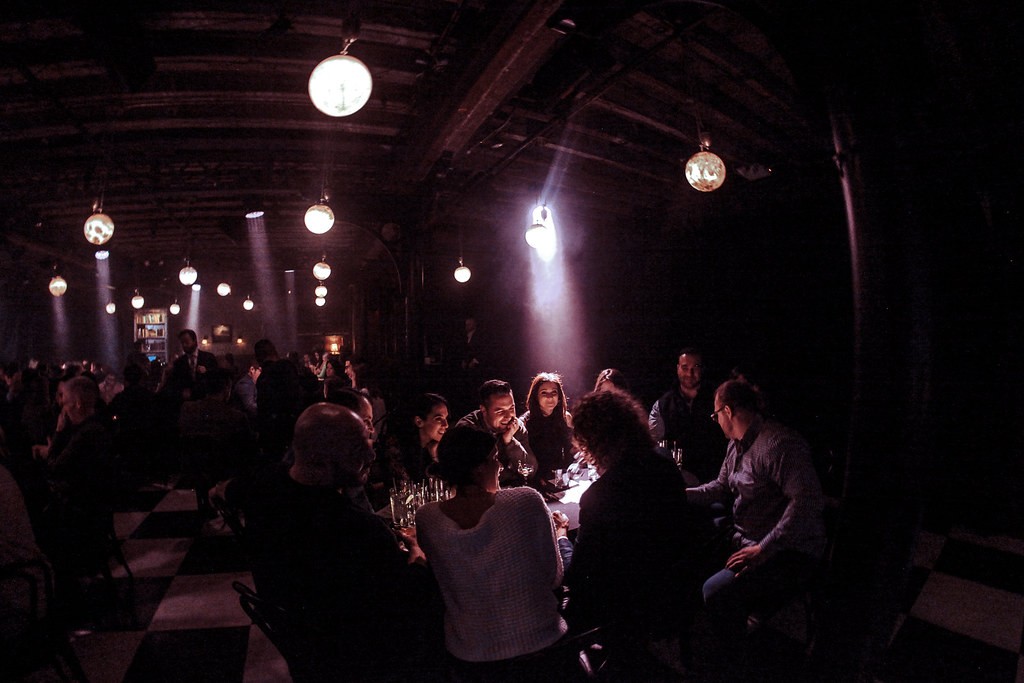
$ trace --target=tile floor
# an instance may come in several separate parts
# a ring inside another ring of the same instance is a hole
[[[128,500],[115,515],[115,527],[135,577],[136,624],[127,615],[127,606],[95,616],[73,635],[73,645],[93,683],[199,681],[270,683],[289,680],[286,666],[271,644],[243,613],[230,583],[237,580],[252,585],[251,576],[236,541],[221,520],[204,521],[197,512],[194,496],[190,490],[147,487]],[[993,683],[1024,683],[1024,540],[998,537],[983,538],[956,527],[948,534],[922,532],[899,627],[890,645],[879,679],[882,683],[909,681],[989,681]],[[777,658],[801,656],[802,618],[783,612],[771,621],[764,637]],[[122,568],[114,573],[122,595],[126,595],[127,578]]]

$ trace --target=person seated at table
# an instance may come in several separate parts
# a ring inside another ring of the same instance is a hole
[[[804,587],[814,572],[825,547],[826,539],[823,517],[824,496],[811,459],[809,445],[800,434],[761,414],[762,403],[758,392],[744,380],[728,380],[715,391],[713,418],[730,441],[718,478],[687,491],[688,500],[695,505],[732,504],[732,531],[722,554],[724,567],[704,582],[703,595],[714,630],[720,641],[723,666],[735,667],[737,675],[742,675],[748,617],[756,611],[774,611]]]
[[[561,377],[558,373],[541,372],[533,378],[527,397],[527,410],[520,418],[530,436],[530,443],[538,463],[538,468],[531,480],[538,483],[550,480],[554,475],[554,470],[566,468],[571,463],[574,450],[572,446],[572,417],[566,408],[566,401]]]
[[[508,382],[494,379],[484,382],[480,387],[479,392],[480,408],[468,414],[459,420],[456,426],[468,426],[494,436],[499,460],[503,467],[501,485],[522,485],[527,482],[524,473],[518,470],[536,472],[537,461],[530,445],[528,432],[522,422],[516,415],[516,409],[511,386]]]
[[[383,680],[398,667],[409,666],[409,653],[417,651],[419,628],[431,622],[424,606],[430,605],[433,582],[414,536],[403,536],[404,551],[395,535],[382,518],[357,507],[339,490],[364,485],[373,455],[365,423],[355,412],[338,405],[318,403],[304,410],[296,423],[293,441],[294,464],[274,463],[254,478],[233,480],[217,487],[227,504],[244,512],[247,546],[251,549],[253,578],[258,594],[285,609],[303,624],[317,656],[312,662],[288,662],[289,667],[300,666],[316,680]]]
[[[526,673],[505,660],[543,649],[558,640],[566,632],[566,624],[558,612],[559,603],[553,591],[560,585],[562,572],[550,515],[539,493],[527,486],[501,490],[498,479],[502,468],[495,451],[495,437],[469,427],[457,426],[447,432],[438,446],[438,461],[430,470],[456,490],[453,499],[423,505],[416,513],[417,536],[438,581],[445,604],[445,641],[448,652],[457,660],[456,665],[469,680],[506,680]],[[532,669],[542,665],[533,661]],[[546,676],[553,672],[545,667]]]
[[[696,595],[695,549],[706,539],[701,519],[687,506],[683,478],[672,460],[658,453],[647,425],[645,411],[636,399],[621,391],[599,391],[585,395],[573,411],[573,437],[588,463],[595,465],[599,477],[580,498],[579,526],[570,564],[566,569],[564,583],[570,594],[565,616],[574,632],[612,623],[629,638],[617,644],[628,653],[649,639],[664,637],[663,631],[682,625],[688,595]]]
[[[613,368],[608,368],[601,371],[598,375],[596,379],[593,391],[605,391],[613,389],[617,389],[624,392],[629,393],[629,386],[622,372]]]
[[[427,479],[427,467],[436,461],[438,443],[448,429],[449,405],[444,397],[434,393],[426,393],[418,396],[413,400],[410,410],[392,424],[392,431],[387,440],[386,449],[394,458],[400,461],[409,481],[418,482]]]

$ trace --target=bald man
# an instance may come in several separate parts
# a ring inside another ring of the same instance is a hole
[[[320,402],[306,409],[297,420],[293,440],[294,464],[275,464],[250,482],[232,481],[223,489],[226,502],[243,510],[253,565],[253,575],[258,594],[284,607],[322,635],[307,634],[319,653],[305,662],[289,662],[294,678],[297,667],[321,680],[372,680],[408,662],[411,629],[423,624],[424,615],[416,613],[418,606],[431,603],[432,580],[423,555],[412,537],[403,537],[404,549],[383,519],[356,506],[342,489],[364,485],[373,456],[365,423],[353,411],[341,406]]]

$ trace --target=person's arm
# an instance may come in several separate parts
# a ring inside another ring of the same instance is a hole
[[[735,461],[735,451],[731,443],[727,450],[727,455],[716,479],[696,487],[686,489],[687,504],[709,506],[715,503],[730,504],[732,500],[732,493],[728,483],[728,477],[733,468]]]
[[[557,545],[563,568],[563,573],[567,571],[571,564],[574,551],[573,544],[567,535],[569,524],[569,517],[562,512],[556,510],[552,515]]]
[[[663,419],[661,415],[660,399],[653,404],[648,419],[648,425],[653,439],[657,442],[663,440],[665,435],[665,427]]]
[[[797,545],[800,539],[815,534],[820,527],[824,506],[824,499],[819,479],[812,463],[809,448],[806,443],[798,440],[792,440],[780,444],[781,456],[772,459],[769,465],[769,475],[788,502],[778,522],[759,542],[762,551],[770,556],[782,548]]]

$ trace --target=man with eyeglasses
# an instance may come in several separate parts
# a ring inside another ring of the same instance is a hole
[[[706,416],[711,412],[713,401],[711,391],[703,387],[703,354],[695,348],[687,347],[679,351],[676,369],[678,383],[655,402],[649,414],[648,423],[652,435],[656,442],[666,441],[669,448],[682,449],[682,465],[685,470],[694,474],[699,482],[709,481],[717,474],[721,464],[725,443],[718,429],[708,421]]]
[[[742,666],[748,617],[754,613],[772,613],[807,585],[825,548],[824,500],[820,483],[812,463],[809,446],[800,434],[761,415],[759,395],[746,381],[731,380],[722,384],[715,393],[713,410],[707,413],[729,440],[725,460],[716,479],[698,487],[687,489],[687,503],[698,505],[732,504],[733,528],[722,554],[725,566],[704,583],[703,594],[711,622],[722,645],[723,665]]]

